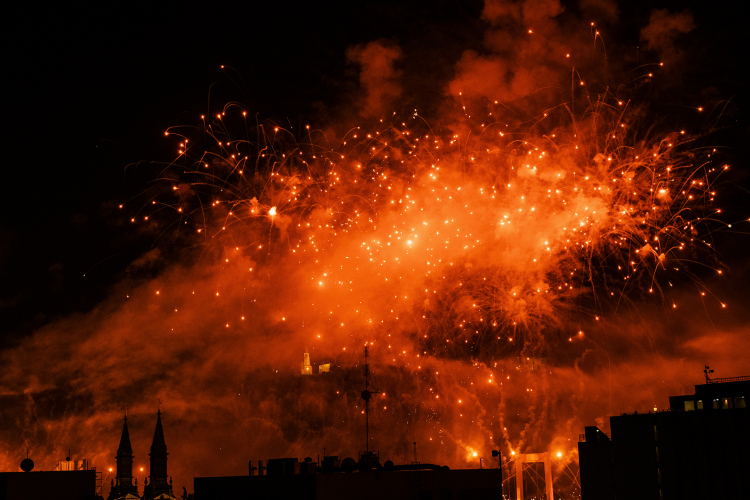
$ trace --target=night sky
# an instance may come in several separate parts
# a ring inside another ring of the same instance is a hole
[[[0,420],[6,428],[29,428],[70,417],[85,420],[99,411],[112,425],[98,428],[101,445],[81,444],[81,453],[103,460],[115,451],[123,405],[140,406],[140,421],[131,432],[140,447],[150,439],[157,396],[169,392],[168,384],[139,379],[103,404],[92,390],[80,392],[55,380],[26,381],[36,369],[19,364],[65,360],[75,367],[75,353],[66,358],[71,341],[92,339],[97,327],[75,328],[110,313],[126,288],[164,280],[183,255],[170,238],[129,223],[146,202],[160,168],[153,163],[173,160],[175,145],[163,135],[170,126],[199,123],[199,115],[220,112],[226,102],[239,102],[250,114],[300,130],[306,125],[339,131],[373,118],[362,112],[363,85],[354,49],[375,41],[400,51],[395,63],[400,89],[388,110],[407,114],[413,109],[435,123],[458,108],[450,90],[470,52],[487,53],[490,25],[483,2],[378,2],[350,3],[343,9],[330,3],[183,6],[139,8],[129,5],[77,9],[67,4],[40,9],[6,8],[4,19],[4,158],[0,245],[0,348],[10,368],[0,371]],[[704,323],[735,332],[720,342],[750,336],[749,292],[750,198],[748,87],[743,17],[729,3],[691,2],[610,2],[591,0],[576,4],[563,2],[564,11],[555,18],[555,39],[588,37],[591,21],[598,21],[613,83],[627,81],[640,62],[674,61],[652,80],[651,109],[661,121],[685,127],[702,138],[697,143],[716,147],[731,169],[721,182],[722,221],[733,224],[712,234],[724,275],[696,271],[716,296],[730,305],[728,312],[707,305]],[[721,358],[732,346],[707,348],[691,330],[690,320],[656,313],[670,334],[651,341],[651,347],[634,353],[619,344],[613,351],[629,366],[626,373],[644,373],[641,384],[650,385],[647,375],[669,365],[673,382],[700,383],[700,361],[688,366],[673,361],[697,356],[680,354],[681,341],[705,350],[720,376],[750,375],[747,361]],[[76,447],[53,433],[28,433],[21,442],[0,429],[0,465],[11,471],[26,447],[39,450],[35,459],[49,469],[62,449]],[[191,403],[174,396],[180,403],[165,409],[165,428],[171,463],[180,464],[177,439],[190,434],[170,428],[170,417],[193,431],[202,424],[183,418]],[[666,9],[677,35],[647,45],[642,31],[657,9]],[[194,458],[177,466],[181,486],[197,475],[221,472]],[[160,247],[164,260],[151,268],[132,264]],[[41,330],[51,335],[38,359],[30,345]],[[560,357],[561,369],[582,363],[586,353]],[[106,352],[95,363],[114,378],[119,365],[107,366]],[[248,458],[242,452],[236,448],[228,455],[241,469]],[[680,31],[679,12],[691,15],[691,28]],[[158,347],[164,357],[176,356],[166,339]],[[397,389],[404,374],[382,377]],[[130,346],[133,363],[144,363],[137,346]],[[215,421],[230,426],[236,421],[221,412]],[[257,453],[276,453],[272,444],[263,444]],[[305,437],[284,431],[287,443]],[[722,361],[743,373],[720,370]],[[215,429],[205,432],[206,439],[222,435]],[[522,99],[508,89],[508,103]],[[180,353],[182,363],[191,364],[190,354]],[[648,304],[636,316],[653,314]],[[223,374],[211,373],[218,388]],[[278,453],[292,453],[297,447],[281,448]],[[54,352],[55,339],[59,339],[61,353]],[[19,394],[37,394],[32,402]],[[668,385],[658,397],[676,389]],[[607,409],[627,410],[619,403]],[[125,349],[118,341],[111,349]],[[539,1],[540,8],[555,2]],[[146,447],[135,452],[144,458]]]
[[[5,92],[8,122],[9,177],[3,202],[1,270],[5,286],[2,291],[3,343],[26,333],[69,311],[85,311],[98,302],[128,264],[154,242],[120,226],[123,219],[111,209],[141,192],[154,175],[152,170],[125,167],[141,161],[165,161],[173,152],[162,138],[165,128],[193,120],[209,106],[214,109],[231,100],[241,102],[259,116],[297,123],[317,120],[324,122],[337,106],[349,106],[358,82],[357,70],[346,58],[346,48],[380,38],[392,38],[415,48],[415,59],[427,52],[431,61],[414,63],[436,69],[445,80],[464,47],[478,44],[480,3],[399,6],[397,2],[375,2],[349,11],[327,6],[169,8],[165,7],[88,9],[49,8],[42,12],[21,11],[7,19],[15,19],[6,35],[10,90]],[[437,36],[457,40],[443,49],[431,45],[429,39]],[[221,64],[234,68],[222,72]]]

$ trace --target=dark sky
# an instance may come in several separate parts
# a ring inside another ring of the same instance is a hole
[[[449,27],[460,18],[466,23],[451,36],[468,38],[466,27],[477,25],[481,3],[412,6],[405,10],[394,2],[375,2],[347,12],[328,6],[206,6],[198,8],[133,8],[131,4],[101,9],[54,7],[40,11],[22,10],[5,17],[11,24],[5,34],[7,87],[4,93],[6,124],[6,165],[0,235],[0,274],[4,285],[0,294],[3,340],[30,332],[55,316],[76,310],[85,310],[97,302],[127,264],[153,243],[119,226],[123,219],[111,209],[142,191],[155,171],[125,167],[132,162],[169,159],[171,144],[164,141],[163,132],[168,126],[195,120],[209,105],[215,110],[230,100],[239,101],[263,117],[316,120],[313,114],[337,105],[357,81],[357,74],[346,63],[346,47],[382,37],[399,37],[421,43],[415,33]],[[235,69],[223,73],[222,63]]]
[[[86,311],[99,301],[131,261],[153,244],[153,238],[140,236],[127,227],[115,207],[140,193],[152,178],[153,169],[126,166],[140,160],[166,160],[172,152],[162,133],[168,126],[193,120],[198,114],[234,99],[262,117],[320,124],[348,105],[357,85],[357,69],[345,60],[346,47],[378,39],[389,39],[403,48],[402,70],[408,75],[407,96],[429,114],[463,50],[481,48],[484,23],[480,18],[482,2],[379,2],[336,7],[332,4],[215,5],[137,8],[129,4],[99,8],[75,8],[68,4],[38,10],[15,8],[6,12],[4,74],[5,159],[0,234],[0,333],[4,344],[70,311]],[[634,51],[639,44],[639,31],[653,8],[691,9],[697,28],[684,40],[691,60],[687,77],[672,97],[678,103],[687,95],[730,98],[731,128],[715,137],[735,155],[736,179],[746,178],[747,154],[739,148],[749,128],[742,105],[747,101],[747,83],[742,70],[746,45],[741,38],[740,16],[730,7],[707,6],[704,2],[620,5],[620,18],[604,40],[616,50]],[[738,203],[742,203],[742,189],[731,187]],[[572,15],[577,9],[571,4],[566,10]],[[730,239],[730,255],[737,240]],[[233,68],[221,71],[222,63]]]

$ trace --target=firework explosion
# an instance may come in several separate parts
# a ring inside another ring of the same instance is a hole
[[[2,398],[22,412],[0,414],[6,426],[19,431],[2,437],[7,449],[48,456],[46,469],[75,442],[85,456],[104,469],[112,465],[123,407],[128,406],[136,469],[146,464],[156,405],[160,399],[174,485],[189,485],[193,476],[245,474],[247,460],[325,453],[349,457],[364,449],[362,347],[370,345],[372,387],[381,391],[370,400],[370,448],[397,462],[409,462],[417,440],[421,461],[473,468],[499,448],[505,462],[515,453],[554,450],[556,490],[564,493],[575,485],[576,437],[586,424],[604,427],[607,414],[651,409],[674,387],[686,386],[685,370],[708,350],[719,358],[747,344],[746,329],[707,334],[678,314],[702,305],[713,312],[725,306],[702,282],[724,269],[713,250],[712,233],[722,227],[715,186],[728,166],[696,136],[655,120],[645,88],[661,65],[639,66],[616,91],[570,66],[580,43],[565,47],[552,20],[560,12],[522,3],[507,11],[488,1],[484,11],[489,47],[505,46],[497,24],[509,16],[544,33],[525,29],[511,56],[493,48],[488,56],[466,51],[456,65],[456,77],[447,84],[447,104],[425,119],[418,110],[392,112],[401,94],[393,64],[404,52],[383,41],[351,48],[346,56],[361,67],[360,83],[365,95],[353,129],[325,123],[299,127],[258,118],[237,102],[166,131],[166,142],[177,150],[173,161],[158,165],[156,179],[140,198],[120,205],[133,227],[154,236],[156,247],[131,264],[129,275],[92,313],[64,318],[43,328],[13,350],[4,351]],[[678,55],[657,18],[648,37],[676,59]],[[672,31],[687,32],[692,18],[668,17]],[[303,351],[311,354],[314,376],[299,376]],[[545,80],[560,84],[543,96],[535,95]],[[16,456],[0,455],[4,469],[16,469]],[[544,63],[530,69],[524,59],[541,54]],[[693,331],[677,344],[675,330]],[[742,366],[742,360],[729,360],[728,371]],[[512,79],[499,69],[515,67]],[[592,26],[594,46],[602,41]],[[646,369],[638,358],[654,359]]]
[[[246,113],[232,104],[193,134],[172,128],[166,135],[179,137],[178,156],[161,175],[170,195],[158,194],[151,205],[168,208],[177,223],[198,235],[204,245],[228,267],[247,266],[231,278],[255,288],[268,279],[297,295],[293,307],[277,306],[282,320],[311,329],[310,342],[343,327],[355,345],[382,339],[384,333],[410,337],[423,354],[489,361],[510,352],[542,356],[549,337],[583,335],[578,326],[616,311],[618,303],[647,291],[676,309],[666,283],[695,279],[688,264],[711,245],[704,240],[721,209],[714,207],[714,182],[728,166],[713,163],[710,150],[693,149],[683,130],[656,137],[639,137],[631,128],[626,102],[607,95],[576,116],[567,104],[557,107],[574,122],[567,126],[544,126],[555,118],[552,110],[541,113],[531,132],[521,132],[490,111],[484,119],[496,121],[474,127],[468,118],[444,138],[415,112],[407,119],[367,130],[355,127],[333,146],[322,132],[305,127],[304,138],[273,124],[256,128],[257,140],[238,139],[229,132],[232,127],[247,130]],[[227,327],[246,318],[243,310],[227,304]],[[248,291],[242,300],[255,302],[264,291]],[[720,270],[710,260],[702,264]],[[706,290],[696,281],[699,294]]]

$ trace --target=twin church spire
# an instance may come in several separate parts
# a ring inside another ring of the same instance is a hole
[[[131,500],[140,499],[138,492],[137,479],[134,480],[132,472],[133,464],[133,453],[127,423],[127,416],[125,416],[122,433],[116,456],[117,471],[116,476],[112,481],[110,492],[107,500]]]
[[[133,453],[127,423],[127,415],[124,419],[123,429],[116,457],[117,468],[116,477],[112,480],[110,492],[107,500],[174,500],[171,481],[167,473],[167,451],[161,419],[160,409],[157,413],[157,422],[149,455],[150,459],[150,472],[141,497],[138,492],[137,478],[133,478]]]

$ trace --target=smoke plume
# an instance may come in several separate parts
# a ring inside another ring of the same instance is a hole
[[[406,48],[381,39],[349,48],[345,58],[359,66],[361,123],[329,126],[348,133],[323,139],[315,124],[302,135],[277,123],[262,123],[251,142],[243,113],[230,106],[215,119],[202,121],[195,140],[170,129],[166,141],[175,141],[180,159],[157,173],[159,190],[124,216],[135,226],[162,236],[156,248],[135,259],[124,280],[94,310],[54,320],[0,355],[0,470],[16,470],[27,449],[40,470],[49,470],[71,450],[106,472],[112,467],[126,407],[139,485],[148,471],[148,451],[160,407],[175,489],[192,488],[193,476],[246,475],[248,460],[323,455],[356,456],[365,449],[363,347],[369,346],[371,377],[370,449],[395,462],[410,462],[416,440],[420,461],[474,469],[497,448],[506,460],[513,453],[560,451],[555,469],[560,485],[577,460],[577,438],[587,424],[607,428],[609,415],[666,409],[669,395],[688,393],[701,379],[703,364],[722,367],[718,375],[742,375],[750,345],[747,317],[722,282],[693,271],[690,262],[700,261],[700,269],[726,270],[701,238],[718,218],[712,181],[723,168],[674,130],[653,130],[635,103],[645,72],[626,91],[606,80],[628,61],[614,63],[589,15],[613,24],[620,14],[614,2],[586,0],[570,12],[557,0],[487,1],[481,14],[486,28],[481,42],[460,54],[450,80],[436,82],[445,97],[442,116],[423,118],[418,111],[392,116],[402,101],[402,78],[408,78]],[[649,48],[677,66],[680,37],[695,27],[690,12],[654,11],[641,36]],[[304,352],[311,354],[313,376],[300,375]],[[233,120],[240,124],[242,141],[233,138]]]

